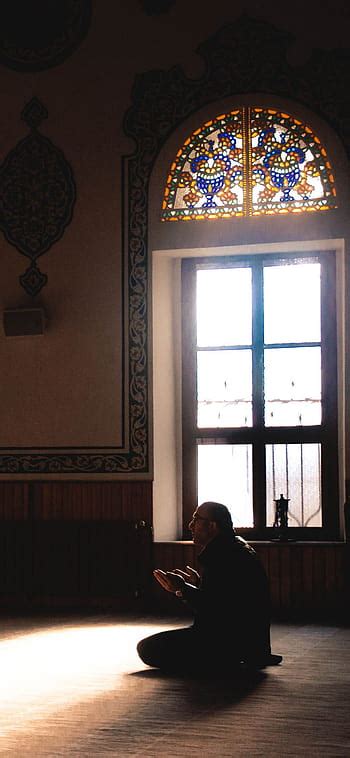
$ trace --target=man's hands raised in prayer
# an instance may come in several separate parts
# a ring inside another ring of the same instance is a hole
[[[186,565],[186,572],[180,569],[176,569],[166,572],[160,569],[154,569],[153,574],[156,579],[166,591],[174,593],[181,597],[181,596],[186,584],[197,589],[200,581],[200,577],[197,571]]]
[[[190,566],[186,566],[186,571],[179,569],[173,569],[173,573],[177,574],[177,575],[182,577],[186,583],[190,584],[193,586],[198,588],[200,584],[200,576],[198,572]]]

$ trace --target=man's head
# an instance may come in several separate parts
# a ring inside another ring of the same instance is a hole
[[[227,532],[232,533],[233,529],[231,514],[226,506],[220,503],[208,501],[203,503],[197,507],[189,524],[189,527],[192,533],[194,543],[204,548],[218,534]]]

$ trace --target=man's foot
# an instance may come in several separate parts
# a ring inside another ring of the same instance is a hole
[[[274,666],[278,665],[283,661],[283,657],[281,655],[275,654],[269,654],[264,665],[265,666]]]
[[[271,654],[271,653],[263,657],[254,659],[255,658],[250,658],[242,662],[244,665],[250,668],[261,669],[270,666],[277,666],[282,662],[283,658],[281,655]]]

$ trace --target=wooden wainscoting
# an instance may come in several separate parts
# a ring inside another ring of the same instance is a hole
[[[1,481],[0,486],[0,605],[4,607],[42,605],[46,607],[83,605],[115,607],[126,605],[138,608],[142,605],[157,612],[180,614],[185,612],[184,607],[178,600],[162,590],[152,578],[152,568],[157,567],[168,569],[190,565],[197,566],[196,552],[192,542],[165,542],[152,544],[152,483],[148,481],[89,482],[55,481],[13,482]],[[301,543],[256,542],[254,546],[263,562],[270,580],[273,615],[282,618],[326,618],[349,619],[349,543]],[[134,527],[144,524],[139,530]]]
[[[145,603],[152,574],[151,482],[52,482],[14,483],[0,482],[0,604],[4,607],[99,607],[136,609]]]
[[[254,542],[253,544],[269,576],[271,592],[272,610],[274,618],[297,619],[308,619],[349,620],[349,543],[300,543]],[[182,568],[188,564],[198,569],[195,548],[191,542],[161,542],[153,544],[154,566],[168,570],[175,567]],[[164,592],[155,581],[153,587],[154,604],[165,612],[173,612],[179,615],[186,613],[185,607],[173,596]]]

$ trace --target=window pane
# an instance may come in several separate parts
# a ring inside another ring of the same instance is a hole
[[[198,427],[239,427],[252,425],[252,359],[250,350],[220,350],[216,351],[200,351],[197,355]]]
[[[279,498],[281,494],[289,500],[288,511],[288,524],[292,527],[322,527],[321,500],[321,445],[317,443],[307,444],[279,444],[266,446],[266,474],[267,496],[267,526],[273,526],[275,511],[274,500]]]
[[[253,527],[252,468],[252,449],[251,445],[204,444],[206,445],[198,445],[198,504],[209,500],[225,504],[230,510],[234,526],[241,527]]]
[[[321,423],[321,350],[319,346],[309,348],[277,348],[265,349],[265,425],[270,426],[296,426],[317,425]]]
[[[250,268],[225,268],[223,269],[209,269],[197,271],[197,342],[198,346],[250,345],[252,340],[251,274]]]
[[[303,263],[292,265],[264,266],[264,323],[265,343],[308,342],[319,342],[321,338],[320,311],[320,283],[321,267],[319,263]]]

